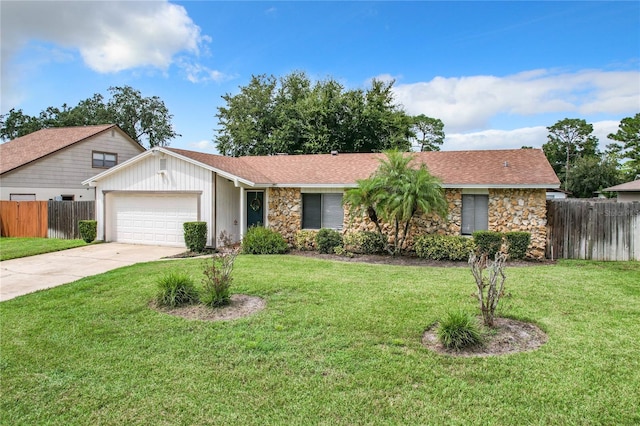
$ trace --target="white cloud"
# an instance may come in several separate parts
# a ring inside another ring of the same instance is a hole
[[[207,36],[202,36],[199,27],[195,25],[183,7],[163,1],[107,2],[12,1],[2,3],[2,59],[5,64],[28,42],[35,41],[51,44],[78,52],[87,66],[100,73],[110,73],[138,67],[152,67],[166,70],[177,53],[185,51],[195,55],[199,54],[201,45],[209,40]]]
[[[186,76],[187,80],[193,83],[198,83],[210,81],[219,82],[226,81],[235,77],[225,74],[219,71],[211,69],[201,64],[193,62],[187,59],[182,58],[177,61],[178,67],[182,69]]]
[[[441,119],[449,132],[463,132],[484,129],[490,126],[492,118],[498,115],[527,116],[553,113],[583,116],[591,114],[633,114],[640,108],[640,71],[616,71],[586,70],[572,73],[549,70],[532,70],[502,77],[488,76],[451,77],[437,77],[428,82],[421,82],[406,84],[397,84],[394,88],[395,100],[403,105],[406,111],[412,115],[422,114]]]
[[[199,140],[201,141],[189,142],[187,145],[191,148],[198,151],[216,151],[217,154],[216,148],[212,141],[206,140]]]
[[[475,132],[446,134],[445,141],[442,147],[443,150],[462,150],[485,149],[516,149],[525,146],[530,146],[536,148],[541,148],[543,144],[547,142],[548,131],[546,126],[536,126],[534,127],[527,127],[510,130],[496,130],[494,129]],[[604,151],[606,145],[613,142],[607,138],[608,134],[617,132],[620,121],[601,121],[599,122],[593,122],[593,135],[598,138],[600,150]]]

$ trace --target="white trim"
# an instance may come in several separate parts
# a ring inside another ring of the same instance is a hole
[[[142,160],[151,155],[156,156],[158,152],[169,155],[181,160],[206,169],[232,181],[238,186],[238,182],[253,188],[256,184],[240,177],[192,159],[161,147],[155,147],[132,158],[105,171],[82,182],[83,185],[90,185],[94,182],[99,181],[106,177]]]

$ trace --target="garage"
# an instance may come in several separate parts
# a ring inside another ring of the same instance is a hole
[[[173,246],[185,246],[183,232],[183,222],[198,221],[198,203],[199,195],[192,193],[169,194],[129,193],[110,193],[107,197],[108,220],[106,232],[107,240],[125,243]]]

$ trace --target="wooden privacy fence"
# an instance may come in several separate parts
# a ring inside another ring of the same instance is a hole
[[[640,203],[635,202],[617,202],[613,200],[551,200],[547,201],[547,237],[546,254],[547,258],[585,259],[596,260],[640,260]]]
[[[95,220],[95,201],[0,201],[0,232],[3,237],[31,237],[71,239],[80,238],[78,224],[79,220]]]
[[[8,237],[38,237],[42,238],[47,237],[48,228],[47,225],[47,201],[0,201],[0,228],[1,236]]]
[[[48,238],[72,239],[76,239],[80,238],[78,223],[81,220],[94,220],[95,216],[95,201],[48,201]]]

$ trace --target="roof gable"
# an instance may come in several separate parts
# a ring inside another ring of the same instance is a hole
[[[46,156],[114,128],[133,144],[145,149],[118,128],[116,124],[107,124],[103,125],[48,128],[40,130],[4,143],[0,145],[0,175],[33,162]]]

